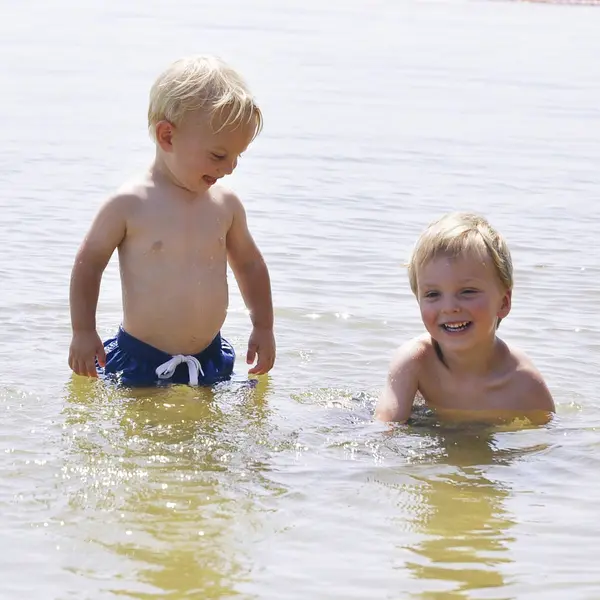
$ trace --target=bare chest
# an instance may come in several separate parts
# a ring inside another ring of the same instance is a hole
[[[441,364],[430,368],[420,382],[419,390],[430,407],[434,408],[464,410],[502,410],[518,408],[520,401],[514,379],[510,374],[496,375],[492,374],[484,377],[463,376],[453,373]]]
[[[126,241],[122,250],[128,254],[144,257],[150,260],[164,260],[175,261],[195,259],[210,260],[226,256],[226,238],[230,225],[231,218],[221,206],[210,203],[195,205],[149,206],[134,217],[128,227]]]

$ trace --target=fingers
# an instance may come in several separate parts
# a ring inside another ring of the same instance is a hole
[[[274,364],[275,356],[274,352],[262,353],[259,348],[258,355],[258,362],[253,368],[248,371],[249,374],[258,375],[265,374],[271,370]]]
[[[271,330],[263,330],[254,328],[249,340],[246,360],[249,366],[257,359],[257,364],[250,368],[248,373],[252,375],[260,375],[265,374],[271,370],[275,361],[275,342],[273,334]]]
[[[97,349],[97,357],[98,363],[101,367],[105,367],[106,361],[106,355],[105,350],[103,345],[100,345]]]
[[[252,375],[257,375],[264,374],[262,367],[259,359],[259,362],[255,366],[250,369],[249,369],[248,373]]]
[[[96,378],[98,376],[95,361],[95,357],[90,358],[92,359],[75,358],[71,356],[69,358],[69,366],[74,373],[80,376],[85,376],[92,377]],[[104,364],[104,358],[103,361]]]
[[[97,377],[97,373],[95,361],[96,356],[94,356],[90,359],[86,360],[85,364],[86,372],[85,374],[90,377]]]
[[[255,357],[256,359],[257,349],[258,349],[256,345],[252,343],[249,343],[246,358],[246,363],[250,365],[254,363]]]
[[[74,359],[70,362],[70,366],[73,372],[77,375],[83,375],[83,370],[79,362],[79,361]]]
[[[82,375],[82,369],[80,361],[71,353],[70,353],[68,361],[69,366],[73,372],[77,375]]]
[[[106,354],[103,343],[96,333],[85,332],[78,334],[74,334],[69,350],[69,356],[68,360],[69,366],[76,375],[98,378],[98,374],[97,370],[98,366],[105,367],[106,361]]]

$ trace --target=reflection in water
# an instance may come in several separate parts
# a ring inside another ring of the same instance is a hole
[[[263,474],[268,471],[269,441],[267,398],[269,394],[268,377],[255,384],[225,385],[211,390],[190,388],[186,386],[138,391],[110,389],[99,383],[74,377],[67,388],[65,436],[69,438],[69,451],[63,471],[70,498],[69,513],[60,517],[76,525],[84,521],[94,546],[119,558],[118,577],[113,578],[112,591],[129,597],[146,598],[151,591],[165,598],[221,598],[230,596],[249,571],[237,547],[240,535],[260,506],[254,495],[278,492]]]
[[[394,519],[397,529],[404,531],[402,543],[396,548],[401,559],[400,570],[411,574],[410,582],[406,582],[405,597],[432,599],[470,598],[475,591],[490,598],[505,598],[507,565],[512,562],[511,547],[515,540],[511,532],[518,520],[506,506],[513,495],[511,486],[501,480],[507,466],[512,473],[515,464],[525,457],[545,450],[547,445],[531,445],[525,448],[501,448],[502,442],[508,436],[513,442],[530,428],[515,424],[505,427],[461,426],[439,423],[422,413],[416,414],[410,426],[393,427],[385,433],[385,456],[392,454],[407,459],[408,463],[380,473],[378,480],[387,487],[396,489],[401,493],[397,496],[402,508],[402,520]]]
[[[487,472],[497,465],[508,465],[525,453],[517,450],[502,451],[495,446],[495,432],[488,430],[439,428],[434,436],[440,451],[435,454],[436,470],[423,475],[418,472],[413,476],[418,482],[415,489],[420,507],[414,514],[414,528],[423,535],[423,539],[410,548],[413,558],[404,565],[426,586],[418,598],[467,598],[469,591],[496,587],[501,589],[505,584],[501,565],[510,562],[508,546],[513,540],[509,531],[515,523],[514,518],[506,508],[505,503],[510,496],[510,490]]]

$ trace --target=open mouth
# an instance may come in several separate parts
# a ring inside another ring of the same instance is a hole
[[[447,323],[441,324],[440,327],[444,330],[452,333],[464,331],[471,326],[472,322],[468,321],[459,322]]]
[[[215,184],[217,181],[217,179],[216,178],[206,175],[202,178],[204,182],[211,186]]]

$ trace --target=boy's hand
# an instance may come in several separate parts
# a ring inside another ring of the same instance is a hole
[[[83,332],[74,332],[69,353],[69,367],[78,375],[93,377],[97,377],[95,359],[97,358],[101,367],[105,366],[106,355],[102,341],[96,331],[87,331]]]
[[[247,372],[250,374],[259,375],[267,373],[273,367],[276,353],[274,333],[272,329],[259,328],[254,327],[249,339],[246,361],[249,365],[253,364],[258,354],[258,360],[256,365]]]

